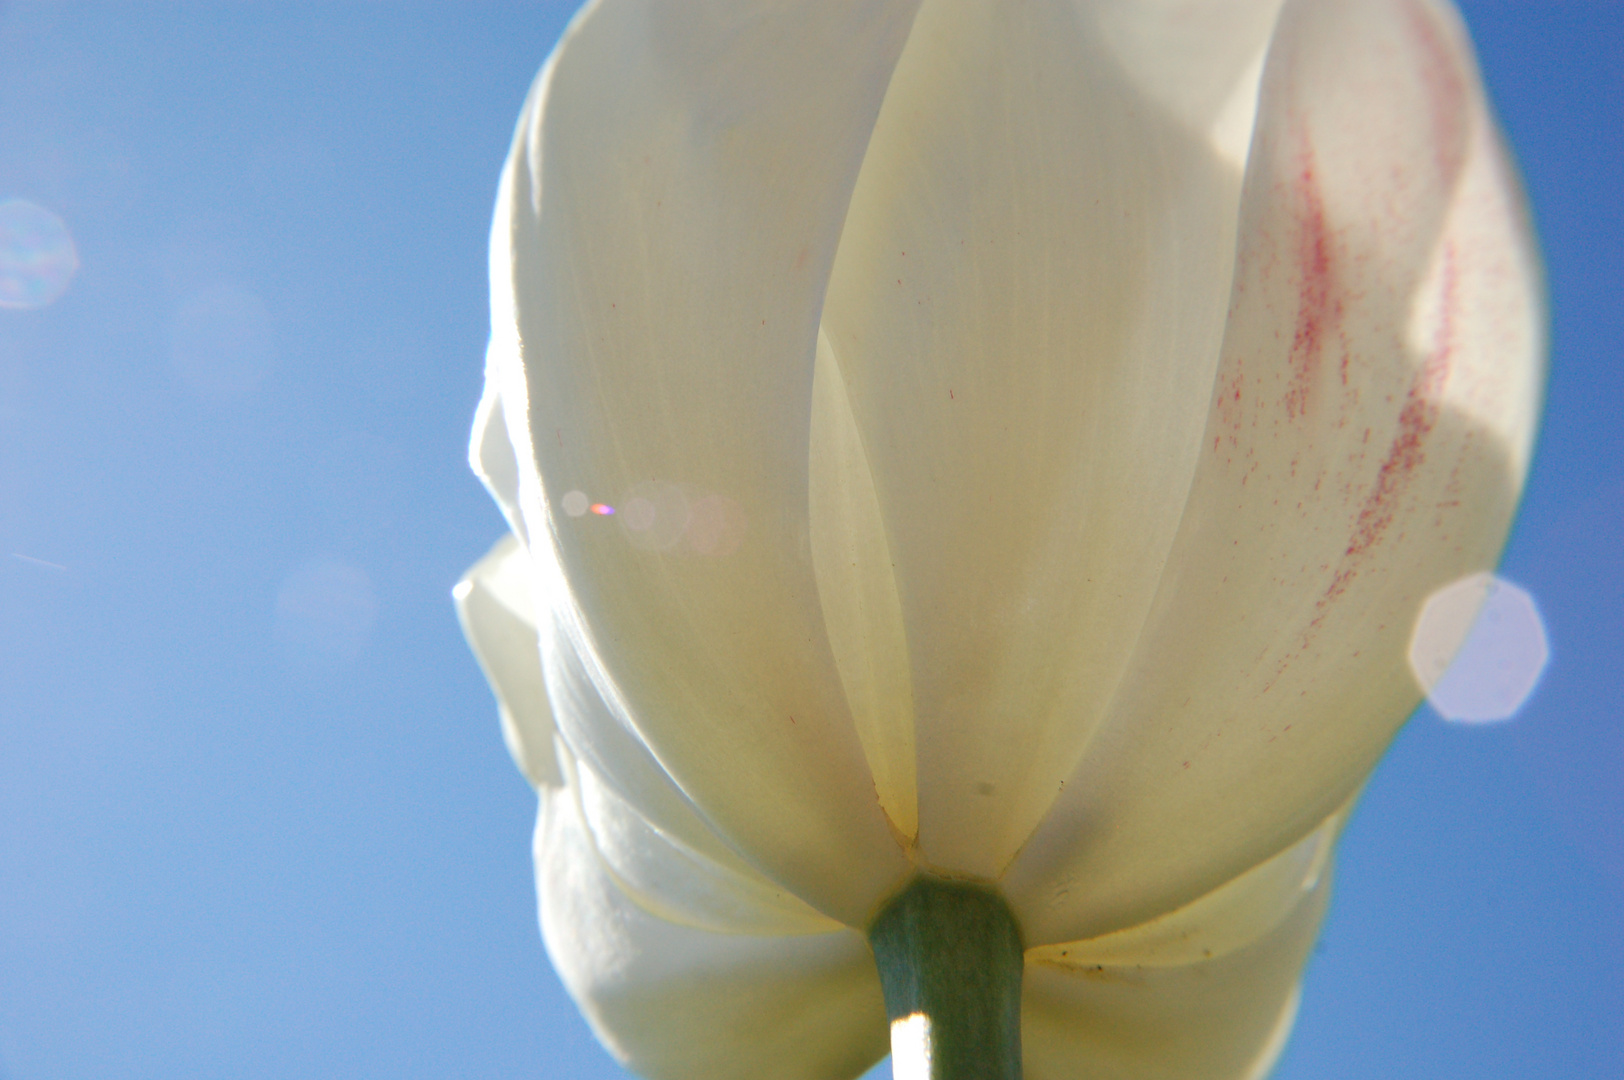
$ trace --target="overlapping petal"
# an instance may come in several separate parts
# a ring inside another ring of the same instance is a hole
[[[879,804],[828,645],[808,548],[807,490],[810,401],[819,309],[850,192],[882,97],[914,15],[914,0],[766,4],[721,0],[674,5],[642,0],[599,0],[578,15],[528,103],[505,176],[493,238],[493,366],[520,461],[540,469],[528,503],[519,489],[531,545],[555,544],[570,592],[564,627],[595,681],[620,703],[657,760],[736,848],[823,910],[857,922],[907,868]],[[566,518],[552,510],[571,489],[620,510],[614,517]]]
[[[887,1030],[879,982],[866,941],[858,931],[845,929],[789,936],[718,932],[667,920],[639,905],[620,885],[599,854],[571,788],[546,790],[536,833],[535,855],[543,937],[556,969],[603,1043],[627,1066],[654,1080],[749,1080],[766,1075],[794,1080],[837,1080],[857,1076],[886,1052]]]
[[[649,1077],[805,1076],[834,1080],[860,1073],[884,1051],[884,1015],[870,954],[861,936],[809,912],[797,915],[756,881],[745,880],[653,830],[624,809],[594,806],[604,795],[566,753],[567,785],[545,790],[535,845],[543,931],[558,971],[602,1038],[627,1064]],[[1040,1080],[1073,1076],[1085,1060],[1092,1076],[1256,1080],[1280,1052],[1296,1005],[1297,978],[1326,907],[1331,849],[1346,815],[1346,806],[1302,842],[1211,893],[1148,924],[1091,940],[1034,948],[1027,951],[1023,1016],[1026,1074]]]
[[[1232,953],[1175,966],[1072,964],[1062,960],[1027,961],[1022,1025],[1024,1074],[1030,1080],[1069,1080],[1080,1075],[1109,1080],[1259,1080],[1268,1073],[1286,1043],[1298,1005],[1300,974],[1318,932],[1329,896],[1327,874],[1269,934]]]
[[[855,1076],[884,1051],[884,1015],[870,954],[861,936],[802,908],[799,916],[760,879],[748,880],[659,834],[625,807],[603,807],[605,791],[565,752],[566,785],[544,790],[536,841],[538,885],[545,938],[559,972],[604,1041],[626,1064],[651,1077],[780,1075],[830,1078]],[[1281,1046],[1295,1006],[1296,978],[1324,911],[1331,848],[1345,816],[1346,807],[1302,843],[1184,908],[1146,925],[1096,939],[1029,950],[1023,1024],[1028,1076],[1068,1077],[1081,1059],[1103,1077],[1260,1077]]]
[[[1157,73],[1128,77],[1092,6],[1053,0],[1020,4],[936,0],[923,6],[891,83],[857,184],[831,279],[823,323],[873,479],[907,645],[880,651],[907,658],[916,757],[920,857],[929,866],[995,880],[1046,811],[1101,717],[1156,589],[1195,465],[1222,334],[1233,258],[1238,177],[1205,138],[1142,91]]]
[[[470,570],[455,592],[467,636],[497,693],[511,751],[541,797],[535,847],[543,936],[561,975],[607,1045],[650,1077],[748,1076],[767,1068],[782,1075],[820,1077],[855,1075],[884,1052],[884,1012],[870,955],[861,935],[830,920],[752,869],[713,834],[645,750],[614,718],[546,617],[537,628],[536,597],[545,592],[530,553],[510,535]],[[802,1039],[818,1041],[818,1053],[801,1053],[785,1073],[783,1059]],[[591,760],[609,761],[614,783],[597,774]],[[572,747],[585,746],[593,757],[579,759]],[[560,722],[554,730],[548,692]]]
[[[1254,1080],[1265,1075],[1283,1047],[1296,1011],[1299,975],[1327,906],[1333,848],[1351,806],[1351,801],[1296,845],[1181,908],[1143,924],[1091,939],[1037,947],[1027,951],[1024,1038],[1028,1075],[1035,1080],[1075,1076],[1077,1063],[1087,1060],[1089,1075],[1123,1080],[1155,1077]]]
[[[534,608],[534,580],[527,551],[515,537],[507,536],[470,569],[452,592],[464,633],[497,698],[502,731],[511,756],[534,787],[556,786],[561,779],[553,747],[555,730],[552,710],[541,669]]]
[[[851,405],[850,394],[826,334],[820,332],[813,384],[809,486],[810,548],[828,638],[857,734],[863,747],[881,806],[904,842],[911,844],[918,835],[918,794],[914,711],[906,629],[896,585],[895,570],[871,466]]]
[[[1414,617],[1431,589],[1495,562],[1525,473],[1542,375],[1538,270],[1518,191],[1489,116],[1463,31],[1450,9],[1424,0],[1290,2],[1283,11],[1265,73],[1241,216],[1242,234],[1227,333],[1196,474],[1156,599],[1098,734],[1005,882],[1026,926],[1039,940],[1077,937],[1145,920],[1293,843],[1350,795],[1420,698],[1402,655]]]
[[[469,447],[469,465],[497,504],[513,533],[523,542],[527,538],[521,505],[520,484],[527,480],[534,482],[534,469],[521,468],[520,452],[508,430],[501,390],[503,360],[511,356],[511,348],[494,338],[487,351],[487,379],[475,415]]]
[[[670,922],[718,932],[764,936],[827,933],[841,929],[842,925],[819,914],[788,892],[733,860],[718,860],[709,856],[715,845],[693,846],[651,823],[583,763],[575,763],[574,779],[580,810],[599,856],[621,890],[647,910]]]
[[[1077,6],[1088,12],[1097,25],[1100,37],[1126,77],[1140,92],[1194,132],[1204,135],[1221,157],[1238,169],[1244,166],[1256,111],[1258,78],[1282,0],[1077,0]]]
[[[690,851],[732,878],[749,879],[760,894],[806,918],[812,914],[805,906],[762,878],[716,835],[650,754],[628,722],[606,704],[548,606],[546,579],[557,574],[557,566],[547,567],[548,547],[533,555],[513,536],[503,538],[468,572],[453,592],[464,631],[496,694],[505,739],[517,765],[536,788],[560,786],[564,781],[556,748],[560,740],[575,769],[577,786],[592,789],[592,802],[609,832],[658,835],[679,852]],[[617,824],[634,816],[636,824]]]

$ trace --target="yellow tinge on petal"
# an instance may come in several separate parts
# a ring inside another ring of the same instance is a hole
[[[850,205],[822,317],[872,475],[905,632],[917,759],[920,860],[943,872],[994,880],[1043,817],[1098,723],[1155,590],[1192,473],[1222,333],[1234,239],[1237,180],[1204,137],[1165,112],[1124,77],[1087,6],[940,1],[923,6],[887,92]]]
[[[918,831],[914,720],[906,637],[892,561],[869,463],[852,411],[843,376],[826,335],[820,333],[813,385],[809,491],[812,557],[829,640],[880,802],[899,834],[911,843]]]
[[[1028,951],[1028,962],[1075,969],[1094,967],[1175,967],[1212,960],[1243,949],[1275,930],[1319,887],[1330,866],[1334,846],[1352,806],[1351,802],[1302,841],[1181,908],[1138,925],[1090,939],[1037,946]]]

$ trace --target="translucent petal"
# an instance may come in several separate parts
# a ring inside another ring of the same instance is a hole
[[[913,703],[909,675],[906,636],[893,568],[872,475],[841,373],[825,335],[820,334],[814,380],[810,458],[810,545],[829,641],[882,806],[900,834],[910,842],[918,832]]]
[[[527,538],[520,506],[520,486],[521,474],[506,424],[498,385],[495,380],[488,380],[476,411],[469,448],[469,458],[472,469],[494,499],[513,532],[523,541]]]
[[[1029,948],[1027,960],[1076,967],[1095,965],[1142,968],[1179,966],[1215,959],[1245,948],[1272,932],[1303,904],[1305,896],[1316,889],[1330,864],[1334,847],[1352,805],[1351,801],[1297,844],[1194,901],[1146,923],[1089,939]]]
[[[511,534],[498,541],[491,551],[470,569],[452,592],[464,633],[497,698],[504,740],[516,764],[534,786],[555,786],[562,781],[554,753],[554,724],[541,669],[534,610],[534,577],[527,550]]]
[[[721,933],[784,935],[832,932],[842,927],[752,871],[724,865],[651,824],[594,773],[589,765],[577,762],[574,770],[582,814],[600,857],[622,891],[651,913],[671,922]]]
[[[1134,86],[1190,128],[1208,138],[1222,157],[1237,167],[1244,167],[1256,107],[1257,78],[1282,0],[1078,0],[1079,7],[1093,11],[1104,41]]]
[[[1195,464],[1221,339],[1232,259],[1238,179],[1207,142],[1146,97],[1122,71],[1087,6],[1059,2],[1001,4],[940,0],[922,8],[887,95],[847,218],[822,320],[871,470],[906,636],[904,649],[881,648],[907,659],[914,717],[921,858],[947,872],[995,878],[1045,812],[1100,718],[1151,601]]]
[[[808,453],[817,315],[853,181],[915,5],[907,0],[871,0],[848,4],[604,0],[577,17],[530,97],[505,174],[493,236],[493,364],[520,461],[539,467],[539,489],[521,501],[532,541],[556,543],[567,577],[575,645],[663,766],[735,847],[824,911],[858,924],[907,868],[880,806],[827,641],[808,547]],[[571,518],[548,511],[572,490],[620,512]]]
[[[453,591],[465,632],[497,696],[505,740],[517,764],[534,786],[557,786],[563,782],[557,759],[555,729],[572,755],[583,760],[596,786],[613,789],[598,798],[622,805],[649,829],[733,876],[755,880],[759,875],[717,837],[624,722],[617,718],[598,693],[566,637],[558,632],[550,608],[537,625],[537,600],[546,598],[545,580],[558,574],[549,549],[543,548],[541,566],[513,536],[507,536],[469,572]]]
[[[568,637],[553,626],[548,634],[544,654],[544,670],[556,712],[559,732],[573,754],[591,765],[595,775],[663,831],[706,853],[713,859],[741,869],[747,865],[717,836],[640,740],[634,731],[603,701]]]
[[[539,626],[541,666],[559,733],[568,750],[597,781],[659,833],[746,878],[758,873],[721,839],[650,753],[623,710],[607,702],[562,623],[555,605]],[[556,581],[560,575],[552,548],[542,548],[532,562],[540,579]],[[539,594],[558,597],[560,589],[539,585]]]
[[[1543,369],[1539,273],[1517,186],[1506,165],[1463,32],[1451,10],[1417,0],[1294,1],[1284,8],[1265,74],[1246,188],[1230,319],[1198,470],[1156,600],[1105,722],[1056,805],[1004,881],[1026,927],[1039,941],[1084,937],[1140,922],[1186,901],[1300,839],[1358,786],[1419,698],[1404,657],[1409,630],[1426,595],[1442,584],[1495,563],[1526,468]]]
[[[569,789],[545,792],[536,835],[536,861],[543,936],[556,970],[603,1042],[628,1067],[651,1080],[752,1080],[763,1075],[795,1080],[844,1080],[858,1075],[886,1053],[887,1031],[879,982],[867,944],[858,931],[776,936],[713,932],[665,921],[637,904],[622,891],[599,858]]]
[[[1030,1080],[1069,1080],[1082,1075],[1094,1080],[1259,1080],[1267,1074],[1284,1046],[1297,1010],[1299,975],[1316,938],[1328,898],[1330,873],[1323,873],[1283,920],[1244,948],[1183,964],[1069,963],[1063,958],[1029,958],[1025,971],[1022,1026],[1024,1075]]]

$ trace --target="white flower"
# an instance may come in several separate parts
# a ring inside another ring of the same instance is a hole
[[[497,693],[510,749],[542,797],[535,849],[544,939],[562,978],[607,1046],[649,1077],[852,1077],[886,1051],[886,1017],[864,929],[916,872],[994,883],[1015,914],[1027,951],[1023,1024],[1027,1077],[1256,1077],[1289,1032],[1299,973],[1325,905],[1330,847],[1357,789],[1420,696],[1404,662],[1411,622],[1430,590],[1495,563],[1527,468],[1541,394],[1544,319],[1531,232],[1458,18],[1443,0],[663,0],[596,0],[577,17],[531,92],[502,181],[492,241],[493,332],[471,457],[514,529],[456,590],[465,628]]]

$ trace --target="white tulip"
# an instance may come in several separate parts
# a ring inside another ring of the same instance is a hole
[[[1247,1078],[1265,1073],[1289,1033],[1301,969],[1326,904],[1331,846],[1358,789],[1420,696],[1404,658],[1412,624],[1429,592],[1496,562],[1528,465],[1544,377],[1540,271],[1523,204],[1457,16],[1443,0],[595,0],[577,16],[533,88],[502,179],[491,246],[493,331],[471,456],[514,531],[456,589],[464,626],[497,694],[509,747],[542,798],[535,850],[543,936],[558,971],[606,1047],[650,1078],[851,1078],[885,1053],[889,1029],[869,929],[917,876],[979,884],[1017,928],[1025,965],[1019,1020],[1027,1078]],[[923,1065],[938,1034],[912,1014],[897,1017],[897,1075]]]

